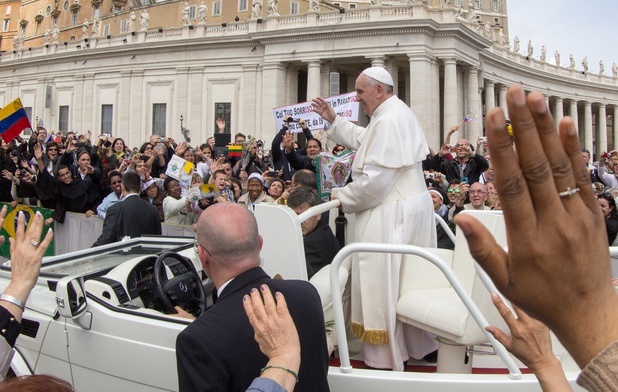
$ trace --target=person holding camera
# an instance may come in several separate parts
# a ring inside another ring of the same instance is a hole
[[[430,160],[429,168],[435,171],[439,171],[445,175],[447,182],[456,179],[467,180],[468,185],[479,181],[481,174],[489,168],[489,164],[482,155],[476,154],[473,147],[467,139],[459,139],[456,145],[443,144],[439,152]],[[454,160],[446,160],[445,156],[449,154],[454,154]]]
[[[287,116],[284,120],[284,125],[273,139],[271,147],[271,151],[273,164],[273,168],[277,171],[282,171],[281,179],[284,181],[291,181],[293,175],[295,171],[287,160],[285,149],[283,142],[284,136],[288,133],[290,116]],[[305,120],[299,120],[298,122],[307,141],[315,138],[307,126]],[[298,151],[302,154],[304,152]]]

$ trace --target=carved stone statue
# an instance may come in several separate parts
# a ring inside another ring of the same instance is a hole
[[[132,11],[128,20],[128,31],[130,32],[134,32],[135,30],[135,23],[137,16],[136,16],[134,11]]]
[[[47,28],[45,31],[44,37],[45,41],[45,44],[49,44],[51,40],[51,32],[50,28]]]
[[[190,7],[187,1],[185,1],[184,6],[182,9],[182,25],[185,26],[189,25],[190,23]]]
[[[614,64],[613,62],[612,69],[612,74],[614,78],[617,78],[618,76],[618,67],[615,62]]]
[[[478,23],[478,16],[474,7],[474,4],[470,1],[468,4],[468,12],[467,17],[468,21],[472,22],[473,23]]]
[[[312,12],[319,12],[320,10],[320,0],[309,0],[309,11]]]
[[[575,66],[575,63],[574,58],[572,54],[570,54],[569,62],[570,60],[569,68],[570,70],[574,70]]]
[[[588,62],[587,57],[586,55],[582,61],[583,72],[586,73],[588,72]]]
[[[531,43],[531,41],[530,39],[527,45],[527,55],[528,57],[532,57],[533,53],[533,47]]]
[[[253,0],[252,7],[252,19],[257,19],[261,18],[262,14],[262,0]]]
[[[371,5],[374,6],[381,6],[381,0],[371,0]]]
[[[520,41],[518,37],[519,36],[515,36],[514,41],[514,50],[512,50],[516,53],[518,53],[520,49]]]
[[[97,37],[99,36],[100,20],[97,15],[92,24],[92,28],[91,35],[93,37]]]
[[[604,74],[604,64],[603,60],[600,60],[599,63],[599,74]]]
[[[498,32],[497,41],[497,42],[499,46],[503,46],[506,45],[504,31],[502,27],[500,27]]]
[[[466,20],[463,14],[463,7],[456,9],[456,20],[460,21],[461,22],[465,22]]]
[[[545,46],[546,45],[543,45],[541,50],[540,61],[542,62],[546,62],[546,58],[547,50]]]
[[[279,16],[277,8],[278,8],[278,4],[279,0],[268,0],[267,7],[267,15],[270,16]]]
[[[208,10],[208,8],[205,4],[203,0],[200,5],[198,7],[198,24],[202,24],[202,25],[206,23],[206,19]]]
[[[89,38],[88,30],[89,24],[88,20],[86,19],[85,19],[82,25],[82,38],[85,39]]]
[[[491,24],[488,22],[487,21],[483,27],[483,37],[489,40],[492,40],[492,33]]]
[[[149,19],[149,14],[145,8],[140,15],[140,19],[141,31],[144,31],[148,29]]]
[[[53,43],[58,43],[58,41],[60,30],[58,26],[59,25],[54,25],[54,27],[52,31]]]
[[[15,35],[12,40],[14,49],[19,49],[20,43],[20,38],[16,35]]]
[[[556,50],[554,54],[555,58],[555,62],[556,66],[561,66],[560,57],[560,53]]]

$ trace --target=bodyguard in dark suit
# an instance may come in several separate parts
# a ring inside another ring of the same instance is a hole
[[[327,382],[328,360],[323,314],[320,299],[314,287],[306,281],[282,280],[272,280],[260,267],[259,253],[262,243],[253,214],[241,206],[230,203],[223,203],[212,206],[203,212],[197,225],[198,254],[205,272],[213,281],[218,293],[218,299],[213,306],[179,334],[176,344],[179,384],[179,391],[245,391],[269,360],[260,350],[254,338],[254,332],[243,310],[243,297],[264,284],[268,285],[272,292],[280,292],[284,294],[291,315],[298,330],[301,348],[301,363],[295,391],[330,391]]]
[[[93,246],[101,245],[116,242],[126,236],[134,237],[138,237],[145,234],[152,234],[161,235],[162,231],[158,212],[155,206],[139,198],[139,194],[141,187],[141,181],[139,175],[134,172],[128,172],[123,175],[122,181],[123,191],[123,200],[115,204],[108,209],[104,222],[102,233]]]

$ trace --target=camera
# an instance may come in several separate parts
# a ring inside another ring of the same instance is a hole
[[[426,179],[430,179],[433,180],[434,178],[434,173],[426,173],[425,177]]]
[[[11,156],[14,157],[18,157],[19,155],[19,151],[17,150],[12,150],[10,153]]]
[[[291,117],[287,119],[287,122],[293,123],[297,123],[302,119],[298,118],[291,118]]]
[[[106,142],[103,142],[104,147],[108,148],[111,147],[112,143],[108,140],[104,141]]]
[[[257,140],[257,146],[258,148],[262,148],[263,146],[263,141],[261,140]]]

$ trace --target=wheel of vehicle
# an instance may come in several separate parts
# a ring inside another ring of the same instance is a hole
[[[206,310],[206,295],[200,278],[192,262],[188,259],[174,252],[165,252],[159,256],[155,262],[154,270],[155,288],[156,295],[160,300],[162,307],[162,311],[168,314],[173,314],[177,313],[173,306],[178,306],[197,317]],[[164,267],[166,264],[172,271],[175,276],[169,280]]]

